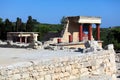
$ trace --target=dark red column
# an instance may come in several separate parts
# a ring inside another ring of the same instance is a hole
[[[71,35],[69,35],[69,42],[73,42],[73,36]]]
[[[79,41],[82,41],[83,39],[83,35],[82,37],[83,31],[83,27],[81,23],[79,26]]]
[[[100,24],[96,24],[96,40],[100,40]]]
[[[57,40],[58,43],[61,43],[61,39],[59,37]]]
[[[88,40],[91,40],[92,34],[92,24],[89,24],[88,29]]]
[[[22,37],[20,35],[20,43],[22,43]]]

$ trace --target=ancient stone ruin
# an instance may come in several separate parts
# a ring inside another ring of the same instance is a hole
[[[71,48],[69,47],[74,47],[78,48],[82,47],[80,48],[85,48],[84,43],[87,41],[97,41],[100,46],[102,47],[102,41],[100,39],[100,31],[101,17],[87,16],[70,16],[65,18],[65,22],[64,29],[61,34],[61,37],[52,38],[50,41],[50,44],[53,44],[59,46],[65,46]],[[92,24],[95,24],[96,26],[96,38],[93,37],[92,32]]]
[[[65,28],[61,34],[61,37],[54,38],[50,40],[43,43],[37,41],[37,37],[38,35],[37,33],[29,32],[30,33],[22,32],[12,32],[8,33],[8,41],[5,43],[1,41],[0,42],[0,46],[9,47],[13,47],[18,48],[16,47],[32,48],[39,52],[28,53],[30,54],[25,56],[21,58],[26,60],[27,61],[6,65],[8,66],[0,66],[0,79],[3,80],[116,80],[116,70],[115,55],[113,43],[105,47],[105,49],[102,48],[102,42],[100,39],[100,29],[101,19],[100,17],[80,16],[72,16],[70,17],[66,17]],[[96,35],[96,39],[93,38],[92,31],[92,24],[96,24],[96,30],[97,34]],[[33,57],[33,54],[37,55]],[[27,53],[23,52],[25,53],[23,54],[29,54]],[[14,42],[19,42],[17,43]]]

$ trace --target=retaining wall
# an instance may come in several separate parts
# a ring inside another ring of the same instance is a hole
[[[17,63],[12,65],[6,66],[0,68],[0,80],[116,80],[115,71],[116,73],[115,57],[114,53],[115,54],[113,50],[102,50],[104,51],[100,51],[91,53],[86,53],[78,56],[78,55],[73,56],[69,57],[68,56],[57,58],[56,58],[49,60],[45,60],[41,61],[37,60],[38,61],[33,61]]]

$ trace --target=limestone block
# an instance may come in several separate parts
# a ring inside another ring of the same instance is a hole
[[[85,75],[89,76],[90,72],[86,71],[88,72],[84,72],[80,74],[80,77],[85,76],[87,76]]]
[[[51,75],[45,75],[45,80],[51,80]]]
[[[14,72],[12,70],[8,70],[7,73],[9,75],[14,74]]]
[[[102,73],[101,72],[98,68],[97,70],[92,71],[91,74],[96,76]]]
[[[31,66],[27,68],[29,69],[27,70],[32,71],[33,69],[33,67]]]
[[[77,67],[74,65],[75,64],[71,65],[71,69],[75,69]]]
[[[98,65],[102,64],[103,60],[104,59],[96,59],[96,66],[100,66]]]
[[[108,44],[110,45],[105,46],[105,49],[110,50],[114,50],[114,45],[112,44]]]
[[[116,75],[114,74],[112,74],[112,80],[117,80],[116,77]]]
[[[60,78],[63,78],[65,76],[63,75],[65,74],[61,73],[59,74]]]
[[[38,75],[42,76],[46,74],[46,72],[43,71],[38,73],[40,74]]]
[[[88,72],[88,68],[81,68],[80,71],[81,73]]]
[[[26,72],[29,70],[25,67],[24,68],[23,67],[21,71]]]
[[[70,78],[70,80],[75,80],[76,78],[76,76],[71,75]]]
[[[65,71],[68,72],[66,71],[71,71],[71,66],[66,66]]]
[[[74,68],[78,68],[78,63],[75,63],[74,66]]]
[[[60,78],[59,74],[57,73],[50,75],[52,76],[52,80],[59,80]]]
[[[104,68],[104,67],[99,66],[95,71],[99,72],[101,74],[105,73]]]
[[[41,66],[39,66],[37,70],[37,71],[41,72],[40,71],[42,72],[43,70]]]
[[[43,71],[49,71],[49,67],[47,66],[43,68]]]
[[[71,73],[74,75],[79,73],[79,70],[78,69],[74,69],[70,71],[72,72]]]
[[[96,66],[96,60],[90,60],[89,63],[90,61],[90,66]]]
[[[68,63],[67,62],[63,62],[63,64],[65,67]]]
[[[58,63],[58,64],[60,67],[65,66],[61,63]]]
[[[55,68],[55,71],[53,72],[57,73],[61,72],[61,68],[59,67]]]
[[[3,76],[8,74],[6,69],[2,69],[1,71],[0,69],[0,75],[2,75]]]
[[[44,77],[38,77],[40,78],[36,80],[45,80]]]
[[[63,73],[65,77],[71,76],[70,75],[70,73],[68,72],[64,72],[66,73]]]
[[[110,73],[110,67],[105,67],[105,70],[104,68],[105,73]]]
[[[38,76],[39,75],[38,72],[33,72],[32,75],[34,76]]]
[[[97,41],[87,41],[85,44],[86,49],[87,48],[92,47],[98,49],[102,49],[99,45]]]
[[[13,73],[15,74],[21,72],[17,69],[14,69]]]
[[[64,74],[65,70],[65,67],[62,67],[61,69],[61,73],[62,71]]]
[[[22,78],[26,78],[30,77],[29,74],[30,73],[23,73],[22,76]]]
[[[14,74],[12,77],[13,80],[17,80],[21,79],[21,75],[19,74]]]
[[[82,67],[82,65],[78,63],[77,66],[78,69],[81,69]]]
[[[112,67],[112,65],[109,61],[106,65],[108,66],[106,67]]]
[[[82,66],[85,67],[91,66],[90,62],[88,61],[84,62],[83,62]]]
[[[39,69],[39,66],[34,66],[34,69],[37,70]]]
[[[6,77],[5,76],[1,76],[0,74],[0,80],[6,80]]]
[[[48,73],[46,74],[54,74],[54,70],[50,70],[46,72]]]

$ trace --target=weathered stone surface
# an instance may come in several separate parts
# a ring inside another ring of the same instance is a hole
[[[36,61],[25,62],[19,64],[17,63],[16,65],[12,65],[8,67],[1,67],[0,70],[0,80],[34,80],[78,80],[76,79],[85,80],[114,80],[116,79],[115,74],[116,71],[114,51],[104,50],[106,51],[99,51],[95,53],[88,53],[77,56],[71,56],[73,57],[66,56],[63,58],[57,59],[53,59],[56,61],[51,60],[42,62],[38,60]]]
[[[110,50],[114,50],[114,48],[113,44],[110,44],[106,46],[105,49]]]
[[[29,73],[23,73],[22,76],[22,78],[29,78]]]
[[[21,75],[19,74],[14,74],[12,77],[13,80],[17,80],[21,79]]]
[[[102,47],[100,47],[97,41],[88,41],[84,44],[85,46],[87,48],[83,50],[83,53],[89,52],[98,51],[102,50]]]
[[[51,80],[51,75],[45,75],[45,80]]]

